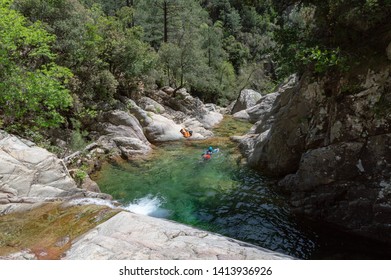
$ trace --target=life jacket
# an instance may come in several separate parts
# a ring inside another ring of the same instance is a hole
[[[192,136],[192,131],[189,131],[183,128],[180,130],[180,131],[185,138],[188,138]]]
[[[203,157],[206,161],[207,160],[211,159],[211,155],[209,154],[204,154]]]

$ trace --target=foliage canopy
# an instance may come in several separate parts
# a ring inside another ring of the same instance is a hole
[[[37,129],[57,126],[65,120],[60,111],[69,107],[73,101],[65,86],[72,74],[66,67],[61,67],[54,62],[56,55],[50,50],[57,37],[48,33],[43,27],[42,23],[38,21],[31,25],[19,12],[11,9],[9,1],[0,0],[0,110],[3,117],[3,127],[9,127],[26,126]]]

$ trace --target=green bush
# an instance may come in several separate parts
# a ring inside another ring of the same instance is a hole
[[[325,49],[323,50],[316,46],[317,47],[307,48],[298,52],[297,56],[299,60],[300,60],[306,65],[313,65],[315,73],[324,73],[330,70],[330,68],[335,68],[339,70],[347,70],[348,66],[347,65],[347,58],[342,56],[339,48],[329,50]]]
[[[64,120],[61,111],[67,109],[72,103],[72,98],[65,86],[72,75],[71,71],[54,63],[55,55],[50,49],[56,38],[45,30],[40,22],[30,23],[18,12],[10,8],[10,1],[0,0],[0,93],[0,113],[2,113],[5,127],[12,124],[27,125],[31,129],[37,129],[55,127],[59,126]]]
[[[77,169],[74,174],[74,179],[78,185],[81,185],[86,177],[87,177],[87,173],[84,171],[80,169]]]

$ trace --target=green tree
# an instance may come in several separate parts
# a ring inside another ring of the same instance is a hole
[[[122,95],[130,95],[130,91],[134,85],[138,83],[143,77],[145,75],[155,68],[157,57],[155,52],[151,49],[150,45],[142,41],[143,31],[141,27],[124,28],[124,24],[120,19],[113,17],[101,19],[104,20],[102,27],[103,32],[102,34],[105,44],[103,52],[104,54],[104,60],[108,65],[108,69],[118,83],[117,94]]]
[[[118,9],[122,4],[118,3],[112,7],[117,16],[107,16],[100,5],[90,1],[88,9],[75,0],[60,0],[54,1],[32,0],[16,0],[16,7],[32,20],[43,20],[48,30],[54,32],[57,36],[56,46],[55,50],[58,54],[57,63],[70,68],[75,75],[68,85],[79,101],[75,107],[76,113],[80,113],[83,107],[96,107],[96,103],[102,102],[106,104],[111,102],[115,94],[129,94],[129,89],[151,69],[154,61],[154,54],[147,44],[141,42],[142,32],[139,27],[131,27],[133,19],[133,9],[125,5]]]
[[[96,25],[96,21],[102,14],[99,8],[87,9],[77,1],[71,0],[58,0],[54,1],[34,0],[15,0],[14,6],[33,22],[41,21],[49,32],[54,33],[57,37],[54,46],[54,50],[58,55],[56,60],[57,64],[70,68],[75,75],[71,80],[69,84],[69,88],[83,103],[95,99],[95,89],[102,91],[105,87],[107,92],[99,94],[102,96],[113,96],[113,86],[109,84],[113,79],[107,73],[105,68],[106,66],[100,55],[104,46],[103,39]],[[74,107],[77,111],[79,106]]]
[[[391,0],[346,0],[334,1],[306,0],[302,1],[294,0],[281,1],[273,0],[274,6],[279,15],[279,29],[276,33],[276,39],[279,44],[276,57],[279,61],[280,77],[295,72],[301,72],[306,69],[310,69],[316,72],[321,72],[346,70],[349,64],[366,63],[373,57],[384,51],[389,41],[383,30],[389,30],[389,17],[391,13]]]
[[[149,0],[145,1],[139,1],[136,6],[135,19],[136,24],[142,26],[145,31],[145,40],[151,44],[156,49],[158,49],[162,43],[172,42],[172,35],[176,33],[180,25],[181,20],[180,15],[183,10],[187,8],[183,4],[183,0]]]
[[[54,61],[56,57],[50,49],[56,38],[45,31],[40,21],[30,24],[20,13],[10,8],[10,1],[0,0],[0,113],[3,117],[3,124],[6,128],[19,130],[25,128],[36,130],[43,128],[56,127],[64,121],[60,111],[68,108],[73,103],[69,92],[64,86],[72,75],[68,68],[58,66]]]
[[[223,34],[222,23],[218,20],[214,25],[210,25],[203,23],[200,30],[202,38],[202,47],[205,51],[207,56],[208,63],[208,67],[214,67],[220,64],[227,58],[227,54],[223,48],[222,42]]]
[[[194,81],[206,64],[206,58],[202,49],[202,38],[200,34],[200,25],[201,27],[205,15],[200,7],[196,2],[187,0],[178,0],[174,3],[179,7],[180,4],[181,9],[176,10],[175,22],[173,17],[171,17],[171,26],[175,25],[176,27],[175,32],[170,32],[166,42],[165,36],[162,37],[160,42],[161,46],[159,50],[159,56],[163,66],[163,71],[165,78],[168,83],[176,88],[180,88],[190,84]]]

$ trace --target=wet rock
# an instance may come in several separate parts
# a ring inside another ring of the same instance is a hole
[[[24,250],[22,251],[5,256],[0,256],[0,259],[5,260],[37,260],[37,258],[35,254],[28,250]]]
[[[99,193],[101,192],[99,187],[97,183],[94,181],[88,176],[82,181],[81,188],[90,192],[94,192]]]

